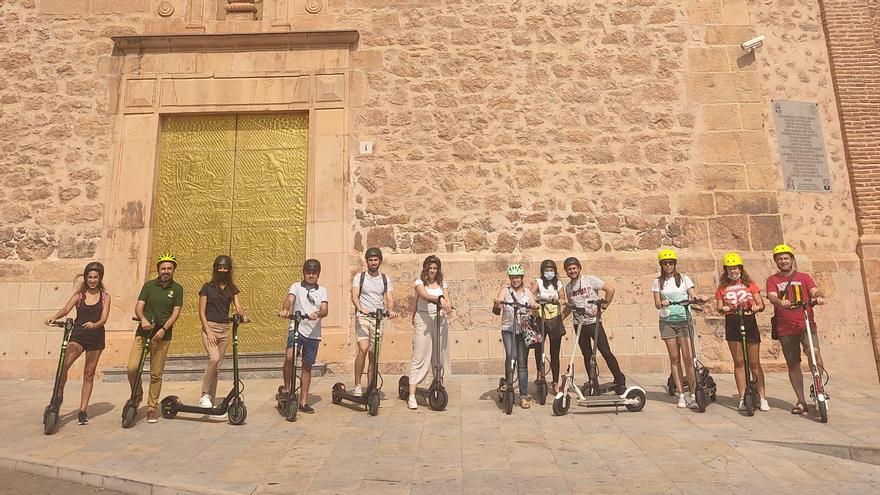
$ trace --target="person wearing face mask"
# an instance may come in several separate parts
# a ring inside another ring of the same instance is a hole
[[[760,403],[759,407],[761,411],[769,411],[770,407],[765,397],[765,381],[760,362],[760,344],[761,340],[755,314],[764,310],[764,304],[759,288],[745,270],[741,257],[736,252],[729,252],[723,256],[723,270],[720,276],[720,283],[716,293],[716,308],[725,315],[725,338],[735,365],[734,375],[740,397],[739,411],[745,410],[743,397],[745,392],[745,364],[740,335],[740,320],[736,309],[741,306],[745,312],[743,320],[746,332],[750,368],[755,377]]]
[[[509,305],[501,305],[502,302],[516,302],[534,309],[538,308],[531,291],[527,290],[523,283],[525,271],[521,264],[513,264],[508,267],[507,272],[510,284],[505,287],[501,288],[493,302],[493,313],[502,315],[501,330],[506,359],[505,366],[509,365],[512,360],[516,359],[517,364],[520,405],[524,410],[530,408],[527,391],[528,383],[527,348],[522,334],[518,326],[514,324],[515,319],[522,316],[520,308],[515,308]]]
[[[234,305],[236,313],[242,316],[243,323],[248,321],[245,310],[240,301],[240,291],[233,281],[233,269],[231,257],[224,255],[220,255],[214,260],[211,280],[204,284],[199,293],[199,314],[202,330],[202,341],[209,358],[202,385],[202,394],[198,407],[212,408],[216,392],[219,371],[227,349],[230,331],[229,316],[230,305]]]
[[[545,303],[543,309],[539,309],[538,316],[539,320],[538,325],[543,323],[549,343],[553,394],[557,393],[560,369],[560,352],[562,338],[566,333],[561,316],[561,309],[567,300],[564,286],[558,278],[556,262],[548,259],[543,261],[540,266],[541,276],[533,281],[530,288],[538,303]],[[535,356],[536,364],[539,370],[543,359],[544,342],[535,348]]]

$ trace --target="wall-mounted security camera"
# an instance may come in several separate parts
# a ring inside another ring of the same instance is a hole
[[[760,35],[756,37],[746,41],[740,44],[742,50],[751,52],[755,50],[763,45],[765,39],[765,35]]]

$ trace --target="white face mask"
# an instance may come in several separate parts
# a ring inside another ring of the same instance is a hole
[[[732,281],[736,281],[740,279],[741,277],[741,273],[737,273],[735,276],[731,274],[728,274],[728,279],[729,277]]]
[[[543,274],[544,279],[549,281],[553,279],[555,276],[555,272],[551,271],[545,271]]]

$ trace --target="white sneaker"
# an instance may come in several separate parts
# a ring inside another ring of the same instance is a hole
[[[353,390],[352,393],[354,396],[361,396],[363,395],[363,391],[361,385],[356,385]]]
[[[687,408],[688,406],[686,396],[685,394],[679,394],[679,398],[677,406],[679,408]]]
[[[207,394],[204,394],[201,398],[199,402],[199,407],[204,408],[214,408],[211,396]]]
[[[745,411],[746,409],[744,404],[744,400],[741,398],[739,402],[739,406],[738,407],[739,411]]]
[[[689,407],[692,409],[698,409],[700,405],[698,405],[694,394],[691,394],[690,398]]]
[[[407,402],[407,405],[410,410],[415,410],[418,408],[418,404],[415,396],[414,395],[410,395]]]
[[[759,408],[760,410],[765,412],[770,411],[770,407],[768,402],[765,398],[761,398],[760,400],[760,404]]]

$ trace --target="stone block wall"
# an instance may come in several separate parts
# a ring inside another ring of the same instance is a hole
[[[313,2],[265,0],[255,12],[229,20],[219,0],[111,1],[8,0],[0,4],[0,83],[0,146],[4,151],[0,200],[0,280],[10,296],[0,311],[25,311],[30,319],[51,308],[8,306],[39,283],[70,292],[85,260],[120,251],[100,241],[115,215],[131,219],[133,228],[143,228],[144,211],[103,212],[119,183],[113,176],[119,160],[112,154],[120,132],[119,117],[119,72],[179,72],[239,74],[274,67],[276,53],[234,54],[222,68],[206,66],[220,54],[114,57],[110,35],[255,32],[337,29],[358,29],[361,39],[349,55],[345,125],[348,203],[346,238],[350,273],[360,271],[362,251],[371,244],[383,247],[405,318],[390,323],[384,354],[390,368],[405,370],[409,353],[411,284],[426,253],[441,255],[458,308],[452,322],[454,367],[466,372],[497,372],[502,350],[489,306],[509,262],[523,261],[533,276],[541,259],[578,255],[594,273],[619,287],[616,301],[606,316],[615,349],[630,372],[668,370],[649,290],[659,246],[675,246],[702,294],[712,295],[724,251],[741,250],[753,275],[762,283],[773,267],[767,251],[783,239],[797,249],[800,269],[812,271],[834,305],[818,311],[827,360],[856,373],[875,372],[859,258],[855,255],[859,234],[831,69],[819,1],[756,0],[414,1],[334,0]],[[832,194],[783,193],[770,112],[770,99],[816,101],[821,109],[833,189]],[[0,326],[0,375],[27,375],[30,360],[21,349],[37,349],[24,333],[42,334],[42,353],[52,333],[29,324],[27,331]],[[707,363],[720,370],[731,367],[718,316],[711,310],[698,319]],[[345,321],[326,338],[321,357],[338,370],[348,369],[355,347]],[[129,329],[121,324],[111,330],[112,352],[124,357]],[[766,45],[751,55],[737,46],[757,34],[767,35]],[[764,359],[778,369],[782,362],[777,344],[764,345]],[[135,302],[117,297],[113,312],[127,313]],[[373,154],[359,154],[360,142],[373,142]],[[333,274],[332,283],[347,287],[346,274]]]

